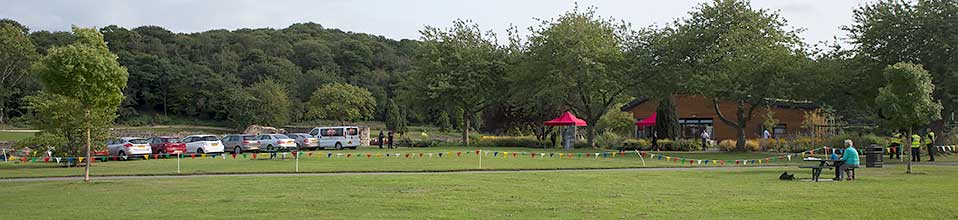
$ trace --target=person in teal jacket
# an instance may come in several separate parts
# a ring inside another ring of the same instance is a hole
[[[852,140],[845,140],[844,144],[846,148],[843,151],[842,157],[838,160],[842,163],[836,168],[836,180],[842,180],[842,174],[846,169],[859,167],[860,162],[859,155],[858,151],[854,148]]]

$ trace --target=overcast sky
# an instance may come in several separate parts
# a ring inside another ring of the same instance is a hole
[[[142,1],[103,0],[0,0],[0,18],[12,18],[35,30],[69,30],[71,25],[101,27],[112,24],[129,28],[147,25],[156,25],[178,32],[199,32],[212,29],[258,28],[262,27],[283,28],[293,23],[314,22],[330,28],[381,35],[395,39],[419,39],[419,29],[426,25],[446,27],[456,18],[469,19],[479,24],[482,29],[493,30],[504,37],[504,30],[512,24],[523,29],[529,26],[537,24],[533,18],[553,18],[573,7],[575,1],[581,6],[596,6],[600,15],[624,20],[636,27],[665,24],[677,18],[685,17],[687,13],[703,1],[685,0],[483,0],[462,1],[442,0],[325,0],[275,0],[271,1],[233,0],[190,1],[184,0]],[[755,0],[752,7],[778,10],[787,19],[792,27],[806,29],[801,35],[807,43],[812,44],[847,35],[839,28],[852,22],[851,11],[861,4],[863,0]]]

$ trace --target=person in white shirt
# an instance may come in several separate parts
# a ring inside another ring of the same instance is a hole
[[[708,148],[708,141],[710,138],[710,136],[706,128],[704,126],[700,135],[702,140],[702,147],[701,145],[702,151],[706,151]]]
[[[762,137],[763,139],[767,139],[771,138],[771,134],[766,128],[763,132],[763,136]]]

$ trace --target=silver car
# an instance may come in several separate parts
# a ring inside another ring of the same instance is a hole
[[[269,152],[276,151],[295,151],[297,147],[295,140],[285,135],[281,134],[264,134],[257,136],[257,138],[260,144],[260,149],[262,150],[264,149]]]
[[[230,135],[226,135],[220,140],[223,142],[225,149],[224,151],[228,151],[236,154],[240,154],[244,152],[251,151],[259,151],[260,147],[260,144],[255,135],[249,134],[234,134]]]
[[[319,148],[319,143],[318,138],[316,138],[308,134],[302,133],[290,133],[292,134],[287,134],[287,136],[293,139],[294,139],[296,144],[299,149],[314,149]]]

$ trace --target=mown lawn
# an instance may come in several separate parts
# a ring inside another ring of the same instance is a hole
[[[639,219],[834,219],[839,215],[846,219],[958,219],[957,197],[958,166],[924,166],[919,174],[904,174],[901,168],[859,169],[857,181],[827,182],[780,181],[776,178],[783,169],[774,168],[756,169],[668,171],[592,171],[520,173],[454,173],[432,174],[263,177],[207,177],[168,179],[100,180],[89,183],[74,181],[28,182],[0,182],[4,195],[0,202],[4,215],[25,219]],[[804,171],[788,168],[792,173]]]
[[[35,135],[35,133],[31,132],[18,132],[0,131],[0,141],[18,141]]]
[[[481,168],[479,158],[475,153],[476,148],[453,147],[431,148],[406,148],[390,150],[367,147],[356,150],[344,150],[308,151],[299,161],[299,172],[364,172],[387,171],[434,171],[481,170],[550,169],[607,168],[664,167],[718,166],[714,164],[705,165],[682,163],[671,161],[651,159],[647,156],[643,159],[638,158],[635,152],[630,152],[624,156],[596,158],[594,153],[611,151],[580,149],[568,151],[551,149],[521,148],[482,148],[483,154]],[[296,172],[296,162],[290,153],[285,160],[276,159],[268,160],[268,154],[260,153],[255,161],[249,153],[245,159],[241,156],[222,158],[202,158],[198,156],[194,159],[187,157],[180,161],[180,174],[243,173],[272,172]],[[177,162],[175,158],[161,159],[97,162],[92,170],[92,175],[144,175],[177,174]],[[41,158],[40,162],[25,163],[0,163],[0,178],[55,176],[77,176],[82,174],[83,168],[79,167],[65,168],[52,163],[43,163]],[[669,155],[700,159],[759,159],[763,157],[774,157],[778,154],[758,153],[689,153],[665,152]],[[772,161],[769,165],[799,164],[798,157],[791,161]],[[531,155],[514,152],[536,152],[535,159]],[[568,152],[575,154],[571,158],[567,156]],[[438,157],[440,152],[444,153],[443,157]],[[559,153],[563,153],[563,157],[559,159]],[[383,154],[393,154],[389,158]],[[726,166],[735,166],[732,162]],[[544,157],[537,153],[545,153]],[[333,156],[327,157],[330,152]],[[399,154],[398,159],[394,154]]]

